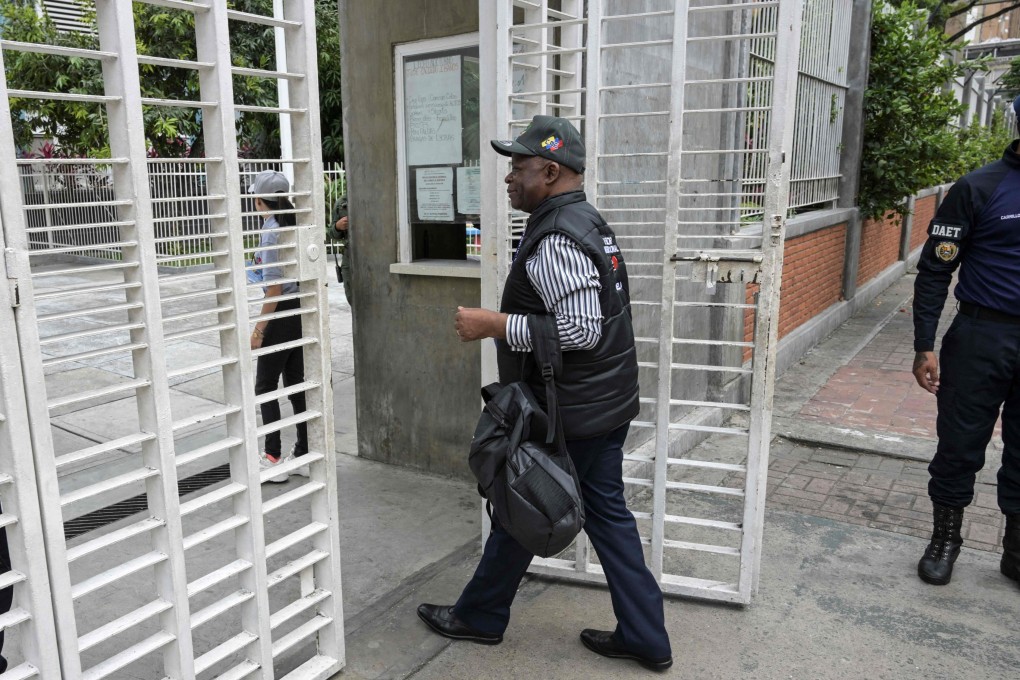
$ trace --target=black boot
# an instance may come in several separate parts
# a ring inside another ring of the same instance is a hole
[[[1002,574],[1015,581],[1020,582],[1020,514],[1006,515],[1006,526],[1003,541],[1003,555],[1001,559],[1000,568]]]
[[[918,565],[918,575],[924,581],[933,585],[947,585],[952,578],[953,565],[959,554],[962,544],[960,532],[964,512],[963,508],[953,508],[933,503],[933,531],[931,540]]]

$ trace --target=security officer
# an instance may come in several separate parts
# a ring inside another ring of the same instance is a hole
[[[333,205],[330,218],[325,229],[325,236],[326,240],[337,244],[342,257],[338,272],[338,280],[344,284],[344,293],[349,305],[353,308],[353,288],[350,275],[351,259],[351,248],[349,237],[348,197],[343,194]]]
[[[985,452],[1001,409],[1004,447],[998,478],[998,505],[1007,518],[1000,572],[1020,583],[1020,155],[1019,140],[1013,140],[1001,159],[965,175],[950,189],[931,224],[918,266],[913,307],[915,332],[913,373],[920,386],[937,397],[938,448],[930,465],[929,494],[933,504],[934,527],[931,539],[917,567],[920,578],[931,585],[947,585],[963,542],[960,533],[964,509],[973,499],[976,473],[984,466]],[[953,273],[960,267],[955,293],[959,312],[943,339],[940,360],[934,354],[935,335]],[[1012,104],[1020,118],[1020,96]]]

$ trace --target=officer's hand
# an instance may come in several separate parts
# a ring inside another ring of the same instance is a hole
[[[349,219],[346,215],[338,220],[335,224],[335,229],[338,231],[345,231],[348,229]]]
[[[458,307],[455,317],[455,329],[460,340],[466,342],[486,338],[506,338],[506,329],[507,315],[487,309]]]
[[[937,394],[939,384],[938,359],[933,351],[917,352],[913,363],[913,374],[918,384],[927,391],[933,394]]]

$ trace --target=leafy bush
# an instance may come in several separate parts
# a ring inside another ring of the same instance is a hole
[[[978,62],[956,62],[946,57],[949,46],[941,30],[929,28],[920,20],[917,6],[909,2],[894,8],[884,0],[876,0],[871,27],[872,49],[868,84],[864,98],[864,142],[858,203],[864,216],[874,218],[901,207],[904,198],[924,188],[956,179],[961,169],[961,135],[951,127],[963,109],[945,85],[969,70],[983,68]]]

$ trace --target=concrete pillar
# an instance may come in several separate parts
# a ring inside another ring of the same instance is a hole
[[[911,196],[908,200],[901,224],[901,235],[900,252],[899,261],[907,261],[910,251],[910,246],[914,217],[915,202],[916,196]]]
[[[962,86],[961,97],[961,102],[963,109],[960,114],[959,121],[959,127],[964,128],[969,126],[971,120],[973,93],[973,83],[974,73],[970,72],[965,78]]]
[[[986,83],[986,79],[984,75],[976,75],[977,90],[976,105],[973,120],[980,124],[984,124],[986,107],[987,102]]]
[[[840,179],[838,207],[847,208],[856,205],[863,145],[863,100],[868,78],[872,0],[854,0],[851,21],[851,35],[861,36],[861,44],[857,44],[850,54],[847,69],[849,88],[846,97],[842,130],[843,149],[840,161]],[[850,299],[856,294],[856,275],[858,266],[861,228],[861,217],[857,211],[848,222],[845,249],[842,293],[844,299]]]

